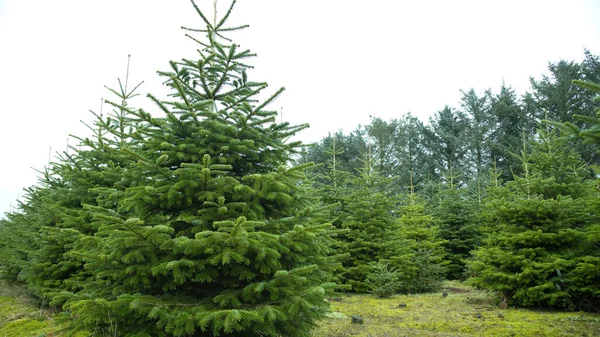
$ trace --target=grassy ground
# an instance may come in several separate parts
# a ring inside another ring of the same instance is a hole
[[[441,292],[432,294],[397,296],[390,299],[380,299],[366,295],[355,295],[332,300],[333,317],[322,322],[314,337],[340,337],[344,336],[367,337],[434,336],[520,336],[533,336],[537,337],[550,336],[600,336],[600,314],[555,312],[509,308],[503,311],[496,305],[494,297],[485,292],[476,290],[459,283],[446,283],[448,297],[443,297]],[[363,318],[364,324],[351,324],[351,316],[359,316]]]
[[[62,335],[54,331],[60,331],[61,327],[53,318],[52,310],[42,309],[40,305],[27,296],[24,290],[18,286],[0,283],[0,337],[57,337]]]
[[[412,336],[497,336],[501,337],[518,336],[533,336],[537,337],[552,336],[600,336],[600,314],[553,312],[510,308],[505,310],[498,309],[493,296],[458,283],[446,283],[448,297],[443,297],[441,293],[418,295],[397,296],[390,299],[380,299],[367,295],[346,296],[332,300],[332,307],[334,311],[329,319],[323,320],[313,337],[389,337]],[[20,287],[0,283],[0,337],[60,337],[67,336],[60,333],[62,326],[53,317],[53,312],[45,309],[41,309],[39,304],[31,300]],[[363,317],[364,324],[351,324],[352,315]]]

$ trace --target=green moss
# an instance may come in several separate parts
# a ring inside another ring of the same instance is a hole
[[[6,323],[0,327],[0,336],[23,336],[21,337],[37,336],[43,333],[51,332],[52,329],[47,322],[43,321],[39,321],[28,318],[22,318],[24,319],[19,319]]]
[[[501,310],[496,306],[497,299],[489,293],[476,290],[465,285],[454,282],[445,284],[449,294],[446,298],[440,293],[397,296],[390,299],[380,299],[367,295],[358,295],[344,298],[340,301],[332,302],[332,309],[345,315],[345,319],[330,319],[323,321],[314,335],[316,337],[332,337],[353,336],[357,337],[412,336],[482,336],[486,337],[529,336],[541,337],[548,336],[600,336],[600,315],[585,313],[569,313],[527,310],[511,308],[507,310]],[[364,325],[351,324],[350,318],[353,314],[363,317]],[[400,303],[406,304],[406,307],[398,307]]]
[[[0,297],[0,325],[7,319],[14,315],[18,315],[20,313],[24,310],[25,306],[16,302],[15,298],[5,297]]]
[[[22,288],[18,286],[2,283],[0,286],[2,289],[0,300],[0,337],[30,337],[41,336],[54,337],[63,336],[59,331],[63,328],[52,319],[53,312],[45,309],[41,309],[39,305],[35,305],[35,301],[26,295]]]

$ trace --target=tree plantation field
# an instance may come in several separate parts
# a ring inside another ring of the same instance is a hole
[[[584,61],[549,63],[550,75],[532,81],[532,92],[520,96],[504,83],[499,93],[466,91],[459,108],[445,107],[432,116],[427,126],[409,114],[389,121],[376,119],[348,134],[338,132],[310,145],[294,140],[297,133],[309,126],[286,123],[269,106],[285,89],[270,89],[266,83],[248,79],[253,53],[234,43],[230,34],[246,27],[230,27],[227,23],[236,1],[225,13],[210,19],[192,2],[201,28],[184,28],[198,49],[196,58],[171,62],[158,74],[172,93],[166,97],[146,96],[157,108],[152,112],[130,105],[139,87],[120,80],[106,103],[113,111],[91,114],[90,136],[73,136],[76,142],[39,171],[39,184],[25,188],[19,207],[0,220],[0,336],[251,337],[376,336],[599,336],[600,288],[600,84],[600,57],[586,50]]]

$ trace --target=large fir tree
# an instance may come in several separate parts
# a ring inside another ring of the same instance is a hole
[[[165,116],[157,118],[142,110],[135,111],[122,104],[115,104],[126,113],[120,116],[132,128],[131,132],[115,128],[112,133],[120,135],[109,152],[98,146],[104,138],[85,144],[96,150],[78,154],[75,160],[67,159],[56,173],[60,182],[45,189],[50,194],[65,197],[49,202],[62,210],[64,225],[56,225],[53,218],[48,219],[52,233],[38,226],[36,236],[45,239],[28,254],[29,258],[64,259],[64,263],[43,268],[45,262],[33,263],[28,274],[33,275],[37,268],[60,282],[72,278],[73,270],[79,270],[87,282],[66,288],[58,284],[42,284],[61,292],[67,301],[64,307],[74,320],[74,329],[122,336],[308,336],[315,323],[328,309],[323,296],[330,285],[325,283],[333,266],[327,256],[332,243],[327,231],[332,225],[317,223],[328,208],[312,207],[302,184],[306,165],[291,168],[286,165],[300,144],[286,140],[307,125],[293,126],[275,123],[276,112],[264,109],[283,89],[258,104],[256,97],[267,87],[266,83],[248,81],[245,60],[253,56],[222,35],[244,27],[225,27],[234,4],[220,20],[211,21],[193,4],[207,28],[198,30],[206,34],[206,39],[193,39],[200,44],[199,59],[171,62],[171,71],[160,72],[172,90],[171,100],[161,100],[149,95]],[[98,119],[97,126],[112,124],[112,120]],[[81,174],[68,172],[80,170],[80,162],[87,163]],[[48,235],[55,232],[57,238],[47,244]],[[44,249],[60,247],[57,252]]]

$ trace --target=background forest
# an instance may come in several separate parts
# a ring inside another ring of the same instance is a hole
[[[27,188],[23,202],[0,223],[0,278],[22,282],[46,305],[60,308],[73,322],[71,329],[101,335],[142,336],[309,336],[317,321],[329,312],[325,298],[343,290],[386,297],[396,294],[438,291],[444,279],[463,280],[477,287],[497,292],[498,299],[510,305],[600,311],[600,245],[598,172],[597,96],[600,80],[600,58],[586,50],[582,62],[563,60],[549,63],[547,75],[531,79],[531,91],[519,95],[505,82],[496,90],[464,90],[459,107],[443,107],[425,122],[409,114],[390,120],[375,119],[349,133],[336,132],[309,146],[289,139],[307,126],[278,122],[278,113],[267,106],[284,91],[267,89],[267,83],[249,80],[246,71],[252,54],[226,38],[227,33],[244,27],[227,27],[228,12],[219,20],[212,22],[196,7],[205,29],[187,29],[191,35],[200,32],[198,59],[171,62],[169,70],[158,72],[172,92],[168,98],[147,97],[157,105],[157,115],[128,105],[138,88],[124,80],[113,90],[112,113],[95,113],[90,137],[82,138],[40,172],[39,184]]]

